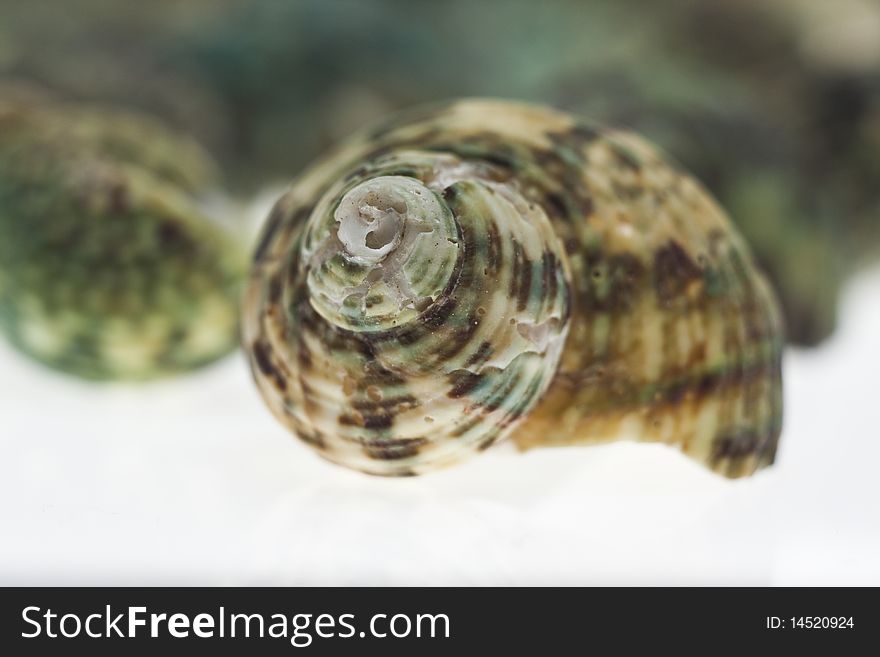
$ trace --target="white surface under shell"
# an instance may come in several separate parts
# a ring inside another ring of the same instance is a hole
[[[777,465],[754,478],[732,482],[721,479],[663,446],[628,444],[535,451],[524,456],[501,446],[463,465],[419,478],[387,479],[369,477],[324,462],[286,433],[262,406],[241,354],[191,376],[156,384],[115,386],[89,385],[44,369],[0,346],[0,584],[773,584],[880,584],[880,400],[877,393],[880,356],[880,269],[861,276],[846,291],[838,334],[819,351],[788,350],[785,363],[786,423]]]

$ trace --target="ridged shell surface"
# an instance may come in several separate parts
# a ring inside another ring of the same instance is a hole
[[[257,384],[275,416],[329,460],[374,474],[410,475],[451,464],[511,435],[520,447],[578,444],[622,438],[667,442],[726,476],[746,475],[773,461],[781,425],[781,325],[776,300],[723,212],[699,184],[638,137],[585,122],[544,107],[492,100],[466,100],[414,110],[357,136],[301,176],[275,206],[265,226],[254,259],[244,312],[244,339]]]

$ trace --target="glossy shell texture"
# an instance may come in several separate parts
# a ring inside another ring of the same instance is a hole
[[[241,286],[247,255],[205,199],[214,184],[212,161],[194,144],[139,115],[101,108],[61,104],[45,100],[0,95],[0,330],[19,350],[54,368],[89,379],[147,379],[186,370],[211,361],[233,350],[237,344]]]
[[[510,436],[521,447],[583,444],[624,438],[669,443],[722,475],[744,476],[773,461],[781,426],[781,320],[776,300],[723,211],[697,182],[639,137],[588,123],[544,107],[494,100],[466,100],[414,110],[355,137],[301,176],[275,206],[265,226],[255,255],[244,310],[244,339],[257,385],[275,416],[331,461],[374,474],[411,475],[454,463]]]

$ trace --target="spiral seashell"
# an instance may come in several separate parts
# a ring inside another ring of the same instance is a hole
[[[239,341],[238,322],[241,286],[246,259],[230,228],[217,218],[216,204],[206,202],[215,166],[199,148],[147,118],[130,113],[0,95],[0,331],[23,352],[56,369],[91,379],[146,379],[178,372],[210,362],[233,350]]]
[[[297,435],[329,460],[376,475],[411,475],[447,466],[510,436],[521,447],[580,444],[624,438],[669,443],[725,476],[746,475],[773,461],[781,426],[781,321],[776,299],[722,210],[699,184],[638,137],[586,123],[552,109],[503,101],[468,100],[416,110],[359,135],[303,174],[277,203],[265,225],[255,256],[245,301],[244,342],[258,387],[273,413]]]

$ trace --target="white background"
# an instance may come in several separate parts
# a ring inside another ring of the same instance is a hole
[[[880,269],[855,279],[844,298],[839,332],[820,351],[788,351],[785,366],[786,422],[777,465],[753,478],[732,482],[709,473],[672,450],[656,445],[620,444],[599,447],[538,450],[524,455],[502,445],[463,465],[419,478],[375,479],[326,463],[290,436],[264,409],[240,354],[193,375],[157,384],[122,386],[90,385],[40,368],[0,344],[0,584],[712,584],[880,584]]]

